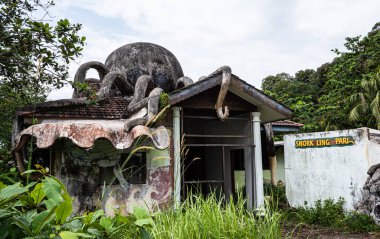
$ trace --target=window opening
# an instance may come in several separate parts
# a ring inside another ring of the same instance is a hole
[[[122,170],[123,170],[122,174],[126,181],[132,184],[146,184],[147,173],[146,158],[146,153],[144,152],[138,152],[131,156],[128,161],[126,165]],[[129,154],[122,154],[121,158],[121,162],[120,165],[127,159]]]

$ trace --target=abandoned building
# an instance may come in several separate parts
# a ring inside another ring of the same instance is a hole
[[[108,56],[104,64],[100,62],[89,62],[80,66],[74,78],[74,84],[80,85],[75,89],[72,99],[59,100],[44,103],[18,111],[14,124],[13,150],[20,172],[25,171],[25,162],[29,156],[28,145],[33,142],[33,161],[49,168],[51,173],[63,181],[74,199],[77,212],[92,209],[101,204],[109,215],[116,209],[124,213],[131,211],[136,204],[153,210],[171,207],[186,197],[190,191],[205,194],[212,192],[225,196],[235,195],[240,189],[248,197],[247,208],[254,208],[264,205],[261,127],[263,123],[290,118],[292,111],[230,72],[232,70],[226,66],[194,82],[183,74],[181,66],[175,56],[163,47],[149,43],[133,43],[118,48]],[[86,79],[86,74],[89,69],[95,69],[99,74],[99,79]]]

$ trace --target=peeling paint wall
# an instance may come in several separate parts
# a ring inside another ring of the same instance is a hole
[[[371,136],[371,134],[380,132],[372,129],[370,134],[368,127],[359,129],[312,133],[304,134],[288,135],[284,136],[286,193],[291,206],[303,206],[305,201],[311,206],[316,200],[331,198],[337,200],[340,196],[346,200],[345,207],[348,210],[353,210],[355,206],[361,198],[362,189],[368,176],[367,171],[371,166],[380,162],[380,146]],[[351,136],[354,140],[355,145],[322,147],[296,148],[296,140],[314,139],[340,137],[343,136]]]
[[[109,141],[104,139],[98,139],[92,148],[87,150],[78,147],[69,140],[62,140],[55,143],[54,148],[53,173],[64,182],[70,194],[74,199],[74,212],[82,212],[88,210],[92,210],[103,206],[107,214],[113,215],[115,210],[119,210],[125,214],[132,211],[134,206],[138,205],[152,210],[165,208],[171,206],[171,201],[172,181],[169,169],[170,165],[169,148],[165,150],[161,150],[155,149],[146,151],[146,173],[147,177],[146,184],[129,184],[127,189],[123,188],[117,178],[112,185],[108,185],[114,177],[114,168],[121,156],[125,151],[115,149]],[[102,192],[106,192],[106,197],[101,198]],[[106,189],[103,185],[107,185]]]
[[[138,184],[134,185],[131,183],[129,191],[125,191],[120,185],[113,185],[110,195],[105,204],[105,210],[108,215],[113,215],[115,210],[119,210],[124,213],[132,212],[134,207],[137,206],[146,208],[150,210],[165,209],[172,205],[172,184],[170,170],[170,163],[169,150],[158,150],[154,149],[147,152],[147,184]]]

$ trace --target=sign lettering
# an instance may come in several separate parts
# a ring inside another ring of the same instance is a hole
[[[342,136],[344,137],[324,138],[314,139],[296,140],[295,143],[295,147],[298,148],[312,148],[326,147],[330,147],[347,146],[356,144],[352,136]]]

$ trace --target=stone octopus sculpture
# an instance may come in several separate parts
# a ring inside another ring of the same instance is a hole
[[[99,100],[105,99],[111,95],[120,94],[129,101],[125,117],[129,116],[136,112],[147,105],[147,114],[134,119],[125,124],[125,130],[128,131],[134,126],[147,123],[153,117],[158,113],[159,96],[163,92],[169,93],[173,91],[187,86],[193,84],[193,80],[188,77],[184,76],[181,66],[175,56],[168,50],[156,44],[139,42],[125,45],[112,52],[107,58],[104,64],[96,61],[92,61],[82,64],[78,69],[74,78],[74,82],[84,83],[85,82],[94,82],[94,79],[86,79],[86,74],[89,69],[94,69],[99,73],[100,87],[97,92],[97,96]],[[224,120],[229,114],[227,105],[223,113],[222,105],[230,84],[231,70],[229,66],[224,66],[215,71],[211,75],[222,72],[223,78],[221,88],[215,108],[220,119]],[[77,98],[81,97],[81,93],[74,89],[73,98]],[[202,77],[201,80],[207,77]]]

